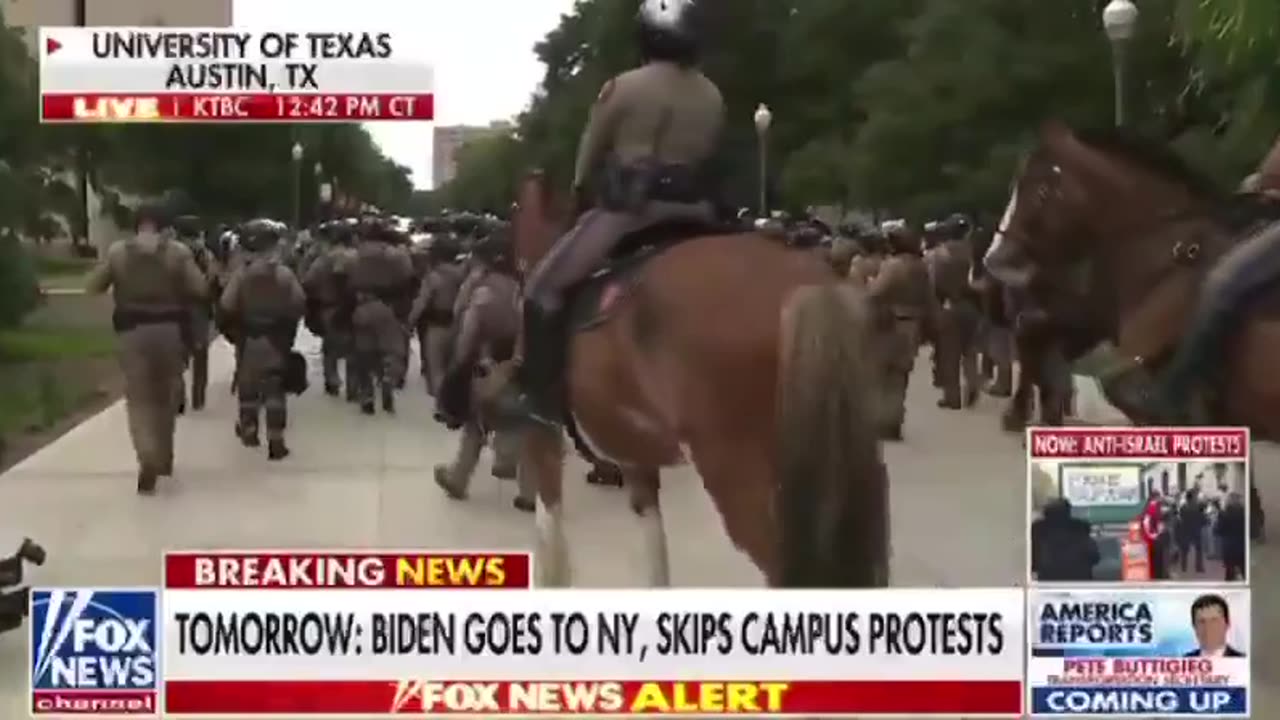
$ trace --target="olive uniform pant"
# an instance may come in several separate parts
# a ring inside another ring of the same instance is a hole
[[[163,475],[171,474],[174,458],[174,441],[176,413],[175,388],[181,387],[186,351],[178,323],[154,323],[140,325],[119,333],[118,355],[125,383],[124,393],[129,433],[141,468]]]
[[[283,383],[284,361],[278,348],[266,337],[249,337],[244,340],[244,354],[239,370],[239,426],[242,437],[257,438],[259,431],[259,422],[264,416],[268,441],[282,441],[287,424],[287,401]]]

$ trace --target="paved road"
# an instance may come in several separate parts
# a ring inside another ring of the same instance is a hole
[[[148,585],[160,582],[160,552],[166,548],[341,547],[527,547],[532,541],[532,519],[510,508],[514,487],[488,477],[484,463],[467,504],[445,501],[429,478],[429,467],[451,455],[454,438],[430,420],[430,406],[416,377],[403,397],[400,416],[366,418],[314,389],[291,405],[290,441],[295,454],[282,464],[268,464],[264,453],[243,449],[232,435],[234,400],[228,393],[229,350],[219,343],[212,354],[210,407],[179,422],[177,478],[163,486],[160,498],[138,498],[134,492],[134,466],[121,405],[112,407],[0,477],[0,548],[27,534],[47,545],[51,561],[33,575],[36,583],[76,585]],[[1025,473],[1020,438],[997,431],[998,404],[989,398],[973,411],[960,413],[937,410],[923,362],[911,389],[906,441],[886,449],[891,469],[895,584],[916,586],[1017,585],[1024,576]],[[587,486],[580,478],[586,467],[575,459],[567,489],[566,512],[577,584],[591,586],[628,586],[639,582],[639,531],[620,491]],[[758,572],[726,542],[719,521],[691,470],[670,471],[662,497],[671,544],[673,582],[678,585],[749,586],[761,584]],[[1263,568],[1255,605],[1257,717],[1280,717],[1280,649],[1263,638],[1280,638],[1280,603],[1275,603],[1275,545],[1255,552],[1255,568]],[[0,636],[0,717],[25,717],[25,636]],[[1280,497],[1268,468],[1280,467],[1280,453],[1266,447],[1259,462],[1264,498]],[[315,354],[317,344],[308,337],[303,349]]]

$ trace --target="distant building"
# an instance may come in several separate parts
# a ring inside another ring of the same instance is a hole
[[[512,123],[505,121],[495,121],[486,126],[455,125],[451,126],[435,126],[433,133],[432,184],[437,189],[454,178],[457,170],[456,152],[464,145],[475,140],[502,134],[510,134],[514,129]]]

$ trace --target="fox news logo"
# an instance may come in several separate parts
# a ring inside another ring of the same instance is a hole
[[[153,590],[33,589],[30,597],[32,714],[155,714],[158,680],[157,629],[157,593]]]

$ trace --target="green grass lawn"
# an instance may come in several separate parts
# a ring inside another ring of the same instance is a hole
[[[68,415],[103,398],[106,382],[114,373],[115,336],[110,327],[106,299],[99,297],[69,296],[51,298],[18,328],[0,331],[0,436],[41,431],[50,427]]]
[[[41,276],[81,276],[88,272],[94,265],[96,261],[91,259],[60,255],[55,255],[37,252],[31,254],[36,267],[37,274]]]

